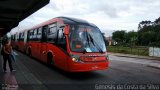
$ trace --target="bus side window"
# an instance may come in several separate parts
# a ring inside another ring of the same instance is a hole
[[[24,41],[24,32],[22,32],[21,37],[21,41]]]
[[[30,41],[30,31],[28,31],[27,34],[27,41]]]
[[[20,34],[16,33],[16,43],[18,40],[19,35],[18,37],[18,35]]]
[[[51,26],[48,30],[47,37],[47,41],[50,42],[55,43],[56,42],[57,32],[56,26],[52,27]]]
[[[59,29],[58,32],[58,45],[65,50],[66,50],[66,40],[65,36],[63,32],[63,29]]]
[[[21,41],[21,34],[23,33],[19,33],[18,41]]]
[[[13,36],[13,40],[14,42],[16,38],[16,34],[14,34]]]
[[[37,36],[36,38],[37,34],[37,29],[34,29],[33,32],[33,37],[32,35],[33,41],[37,41]]]
[[[42,29],[42,42],[46,42],[47,40],[47,34],[48,26],[43,26]]]
[[[57,35],[57,23],[55,22],[49,25],[48,26],[47,37],[47,41],[51,43],[56,43]]]
[[[29,34],[29,41],[33,41],[33,30],[30,30],[28,34]]]
[[[37,41],[41,41],[42,35],[42,28],[41,27],[37,29]]]
[[[11,40],[13,40],[13,35],[11,35]]]

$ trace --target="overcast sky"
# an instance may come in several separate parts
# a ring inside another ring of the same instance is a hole
[[[101,30],[101,31],[106,33],[106,37],[107,36],[111,35],[112,32],[116,30],[125,30],[129,31],[133,30],[137,31],[138,23],[143,20],[149,20],[153,21],[159,17],[160,17],[160,0],[50,0],[50,3],[39,10],[24,20],[20,22],[19,26],[19,29],[23,29],[32,27],[32,26],[40,23],[52,18],[60,16],[65,16],[78,18],[86,20],[97,25]],[[13,30],[16,31],[17,27]]]

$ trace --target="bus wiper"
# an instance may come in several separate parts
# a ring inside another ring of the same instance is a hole
[[[103,53],[102,49],[100,47],[90,34],[90,32],[89,34],[86,30],[87,36],[89,36],[91,40],[90,40],[95,47],[99,50],[99,52]]]
[[[89,44],[90,41],[89,36],[87,31],[86,30],[87,42],[90,48],[90,42]]]
[[[89,36],[87,30],[85,34],[86,34],[86,40],[87,38],[86,42],[87,40],[87,46],[88,44],[90,48],[90,45],[91,47],[90,42]],[[87,51],[86,48],[84,48],[83,53],[84,55]]]

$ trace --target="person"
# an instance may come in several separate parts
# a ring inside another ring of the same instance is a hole
[[[3,54],[3,69],[5,73],[6,71],[6,66],[8,60],[9,67],[11,72],[12,71],[16,71],[14,70],[13,70],[11,56],[12,48],[9,41],[7,40],[5,40],[2,47],[3,52],[2,56]]]

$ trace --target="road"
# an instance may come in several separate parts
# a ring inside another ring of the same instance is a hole
[[[16,89],[23,90],[75,90],[104,90],[102,89],[108,90],[117,89],[118,84],[119,85],[118,89],[125,90],[123,89],[130,90],[136,90],[140,89],[140,88],[144,90],[146,89],[150,90],[154,89],[155,90],[159,90],[160,88],[160,69],[152,67],[151,67],[147,64],[142,63],[138,63],[139,61],[143,62],[147,61],[152,62],[151,60],[139,59],[138,58],[120,57],[112,55],[108,56],[110,57],[110,63],[109,68],[105,70],[88,72],[78,73],[70,73],[60,70],[56,68],[51,68],[49,67],[45,64],[27,56],[19,52],[17,52],[16,60],[17,59],[16,63],[14,63],[14,67],[16,70],[16,72],[9,73],[11,72],[3,73],[1,67],[0,71],[0,75],[1,75],[0,81],[2,85],[2,89],[4,88],[4,84],[10,83],[11,82],[15,84],[16,86],[17,84]],[[132,85],[136,85],[141,86],[139,85],[144,85],[142,88],[142,86],[137,88],[132,86]],[[6,79],[11,79],[11,80],[7,82]],[[158,61],[154,60],[154,61],[159,63]],[[0,65],[2,65],[1,61]]]

